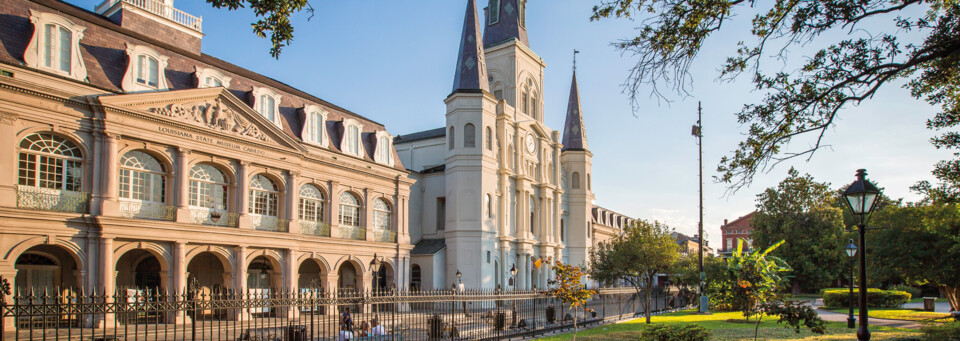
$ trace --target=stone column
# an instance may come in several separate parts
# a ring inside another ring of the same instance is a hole
[[[234,270],[234,289],[240,299],[246,299],[248,294],[247,287],[247,267],[246,260],[247,250],[246,246],[240,246],[236,248],[236,257],[235,261],[236,267]],[[240,320],[249,320],[250,316],[250,312],[249,309],[241,309],[239,314],[236,318]]]
[[[339,283],[339,277],[337,273],[333,272],[335,269],[330,269],[326,277],[326,281],[324,284],[324,289],[325,294],[329,297],[337,297],[339,289],[338,285]],[[337,315],[337,305],[332,304],[326,306],[322,308],[325,315]]]
[[[360,226],[366,229],[365,240],[368,241],[373,241],[374,239],[373,231],[374,227],[373,220],[373,208],[372,206],[374,201],[373,198],[374,192],[366,187],[363,191],[363,205],[361,215],[364,216]]]
[[[243,229],[250,229],[249,218],[248,214],[249,208],[248,196],[249,194],[249,185],[248,174],[249,162],[242,161],[238,162],[237,181],[235,197],[237,198],[237,213],[239,217],[238,222],[238,228]]]
[[[177,300],[183,299],[186,292],[188,275],[187,264],[185,262],[185,242],[181,241],[174,242],[173,263],[173,289],[169,291],[176,295]],[[185,314],[178,311],[174,313],[174,322],[177,324],[181,324],[185,323]]]
[[[549,211],[548,207],[550,206],[546,194],[545,189],[541,188],[539,192],[539,200],[538,223],[537,221],[538,229],[538,236],[537,236],[540,241],[548,241],[548,234],[549,236],[547,219]]]
[[[284,202],[284,216],[289,222],[289,233],[300,234],[297,212],[299,193],[299,186],[297,186],[297,178],[300,172],[294,171],[287,171],[285,180],[286,184],[285,189],[286,189]]]
[[[101,279],[100,281],[103,285],[103,293],[105,297],[105,302],[109,304],[114,302],[114,296],[116,292],[115,281],[117,275],[114,264],[113,241],[113,237],[102,237],[100,252],[101,256],[100,273]],[[112,327],[116,318],[115,314],[107,314],[102,316],[98,327],[103,328]]]
[[[330,232],[332,238],[339,238],[339,217],[338,213],[339,209],[339,183],[336,181],[329,181],[329,192],[328,194],[329,198],[327,207],[325,208],[327,211],[325,216],[330,220]]]
[[[289,297],[295,297],[299,292],[297,282],[297,276],[298,272],[297,263],[297,249],[287,249],[285,260],[286,261],[285,268],[285,272],[283,275],[285,283],[284,286]],[[287,318],[298,318],[300,310],[296,305],[292,305],[287,312]]]
[[[176,158],[175,171],[173,175],[174,179],[174,192],[177,194],[173,196],[175,200],[173,204],[176,208],[176,222],[181,223],[192,223],[189,207],[189,178],[188,155],[190,151],[184,148],[178,148]]]
[[[107,134],[105,138],[102,153],[101,173],[104,178],[102,180],[103,186],[101,195],[103,199],[101,211],[101,214],[105,216],[119,216],[120,212],[118,197],[119,188],[118,145],[117,141],[120,136],[113,134]]]
[[[553,235],[554,235],[553,242],[560,243],[562,239],[560,233],[560,220],[562,216],[561,207],[561,195],[559,191],[554,191],[554,202],[553,200],[554,213],[553,213],[555,220]],[[557,259],[558,261],[562,261],[561,259]]]

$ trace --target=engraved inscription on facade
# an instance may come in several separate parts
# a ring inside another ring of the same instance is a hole
[[[214,102],[206,101],[198,103],[178,104],[171,104],[164,107],[148,109],[148,111],[160,115],[182,120],[203,127],[216,130],[227,133],[231,133],[264,141],[268,140],[266,136],[256,125],[245,119],[235,111],[223,105],[219,99]]]

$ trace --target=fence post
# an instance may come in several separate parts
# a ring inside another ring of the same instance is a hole
[[[6,307],[7,303],[6,300],[7,296],[11,294],[10,285],[8,280],[2,276],[0,276],[0,340],[6,340],[5,331],[6,333],[6,327],[5,323],[6,319]]]

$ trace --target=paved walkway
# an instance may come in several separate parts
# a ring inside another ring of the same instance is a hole
[[[900,328],[918,329],[923,326],[920,322],[912,321],[885,319],[869,318],[868,322],[870,326],[882,326]],[[844,313],[838,313],[822,309],[818,309],[823,306],[822,299],[819,298],[814,301],[807,301],[804,302],[816,308],[819,314],[825,321],[840,322],[847,323],[848,314]],[[854,317],[859,321],[858,311],[854,310]],[[938,312],[940,308],[938,303],[937,310]],[[949,311],[949,305],[945,308]]]

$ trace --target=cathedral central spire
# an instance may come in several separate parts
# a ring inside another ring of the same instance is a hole
[[[576,70],[573,74],[564,129],[562,143],[564,145],[562,150],[584,150],[588,149],[584,123],[582,114],[576,75]]]
[[[486,23],[484,33],[484,47],[490,47],[514,39],[529,47],[527,35],[525,16],[526,12],[526,0],[489,0],[486,15]]]
[[[460,47],[457,63],[455,77],[453,87],[453,92],[460,90],[481,90],[489,92],[489,87],[486,77],[487,74],[485,61],[475,0],[468,0],[464,21]]]

